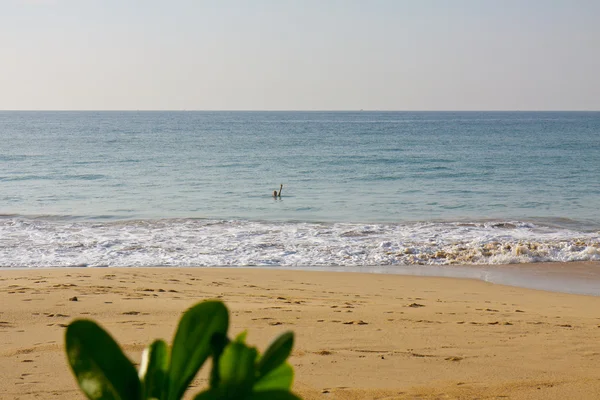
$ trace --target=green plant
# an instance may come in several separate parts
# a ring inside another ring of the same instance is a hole
[[[274,340],[261,356],[255,348],[245,344],[246,331],[239,335],[232,341],[228,339],[229,314],[226,306],[221,301],[204,301],[187,310],[181,318],[170,349],[163,340],[156,340],[145,349],[139,372],[108,333],[92,320],[74,320],[67,328],[65,338],[68,361],[82,391],[90,400],[144,400],[148,399],[169,400],[180,400],[200,368],[208,358],[212,358],[209,387],[195,396],[194,400],[219,400],[232,399],[255,400],[299,400],[297,396],[290,392],[293,379],[293,368],[286,361],[292,350],[294,338],[293,332],[284,333]]]

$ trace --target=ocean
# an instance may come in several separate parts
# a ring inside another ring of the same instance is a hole
[[[410,268],[414,266],[443,266],[600,260],[600,112],[83,112],[0,111],[0,267],[23,268],[90,266],[264,266],[284,268]],[[271,194],[283,184],[281,199]]]

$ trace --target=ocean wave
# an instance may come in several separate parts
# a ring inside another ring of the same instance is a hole
[[[4,216],[0,221],[0,267],[118,266],[318,266],[335,267],[417,265],[502,264],[562,261],[600,261],[600,233],[581,231],[523,221],[499,221],[423,222],[404,224],[371,224],[290,222],[282,223],[235,220],[176,219],[160,220],[92,221],[52,218],[28,218],[16,216]]]

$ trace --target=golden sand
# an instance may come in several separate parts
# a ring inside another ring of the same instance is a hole
[[[188,307],[204,299],[222,298],[231,310],[230,336],[248,328],[248,342],[264,349],[277,334],[290,329],[296,332],[296,344],[291,359],[296,371],[294,391],[307,399],[600,399],[600,297],[563,294],[496,285],[474,280],[391,275],[226,268],[127,268],[3,270],[0,274],[0,399],[82,399],[63,353],[64,326],[76,318],[92,318],[100,322],[123,346],[132,360],[139,363],[142,349],[153,339],[160,337],[170,342],[180,314]],[[203,374],[187,394],[189,398],[207,384]]]

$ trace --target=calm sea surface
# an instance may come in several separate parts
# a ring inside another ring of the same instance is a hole
[[[600,112],[130,112],[0,112],[0,267],[171,265],[175,266],[229,265],[308,266],[385,266],[423,264],[501,264],[543,261],[600,260]],[[282,199],[273,199],[272,192],[283,184]]]

